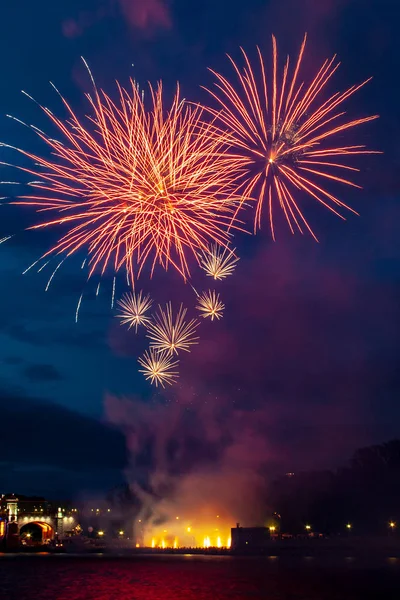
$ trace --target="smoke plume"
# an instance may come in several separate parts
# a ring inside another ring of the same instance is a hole
[[[265,415],[232,407],[228,401],[219,399],[213,402],[191,397],[189,403],[180,398],[174,403],[155,402],[151,404],[109,396],[106,401],[106,413],[112,423],[122,429],[126,436],[130,461],[127,476],[131,489],[141,502],[140,520],[150,527],[175,521],[177,514],[188,519],[198,519],[205,522],[213,515],[220,514],[230,526],[242,520],[247,524],[258,523],[266,516],[265,494],[266,470],[274,459],[265,434]],[[190,395],[181,389],[181,395]]]

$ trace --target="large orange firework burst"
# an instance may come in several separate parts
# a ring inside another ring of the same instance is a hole
[[[272,39],[273,51],[272,73],[269,77],[262,54],[258,48],[259,68],[259,78],[255,73],[248,57],[242,49],[245,67],[241,68],[229,57],[239,80],[237,88],[219,73],[212,71],[217,79],[216,86],[218,91],[206,90],[219,102],[220,110],[210,109],[231,132],[231,140],[237,151],[232,163],[248,171],[242,189],[243,198],[254,198],[257,203],[254,226],[255,230],[260,227],[263,204],[267,203],[271,230],[274,238],[274,203],[281,208],[292,232],[297,228],[301,233],[305,227],[315,237],[300,205],[303,195],[307,195],[317,201],[342,218],[340,209],[354,210],[329,191],[325,184],[334,182],[360,188],[343,174],[359,170],[347,164],[347,159],[356,155],[376,153],[365,149],[364,145],[344,145],[338,134],[377,118],[372,116],[351,120],[346,119],[342,104],[370,80],[351,87],[343,92],[337,92],[327,98],[322,95],[327,85],[339,66],[335,57],[325,61],[309,85],[300,80],[300,74],[307,36],[305,36],[294,68],[290,69],[290,61],[288,56],[281,75],[279,74],[277,44],[274,35]]]
[[[64,122],[45,107],[41,107],[58,131],[60,139],[56,140],[34,127],[38,135],[52,151],[51,160],[17,148],[34,162],[35,167],[22,169],[36,178],[29,185],[37,190],[35,194],[20,197],[18,202],[37,206],[40,212],[52,215],[31,229],[62,225],[63,233],[58,241],[42,258],[46,260],[53,255],[70,256],[82,249],[88,254],[89,279],[96,271],[103,275],[108,266],[115,273],[124,269],[133,279],[147,263],[151,276],[157,263],[165,269],[172,265],[186,278],[190,275],[189,256],[199,263],[199,253],[214,243],[227,247],[230,237],[229,230],[240,200],[235,196],[234,175],[227,159],[224,134],[211,122],[203,119],[203,108],[191,106],[180,98],[178,87],[171,106],[165,110],[161,83],[155,90],[150,86],[150,110],[146,110],[143,94],[133,80],[128,90],[118,85],[118,100],[114,101],[103,91],[98,91],[93,80],[94,95],[87,94],[91,112],[84,122],[78,118],[66,100],[62,99],[69,116]]]

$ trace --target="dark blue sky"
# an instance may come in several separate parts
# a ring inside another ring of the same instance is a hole
[[[202,0],[92,0],[53,2],[41,0],[6,4],[0,10],[0,82],[0,141],[38,151],[37,141],[32,133],[5,117],[7,113],[44,128],[46,121],[38,108],[19,92],[22,88],[56,112],[62,107],[48,80],[52,80],[81,115],[86,108],[82,93],[91,87],[79,57],[85,56],[99,85],[112,93],[115,78],[125,84],[131,75],[141,82],[163,80],[170,91],[179,79],[185,98],[207,100],[199,84],[211,84],[207,66],[229,72],[225,52],[238,56],[240,45],[252,52],[256,43],[269,52],[271,32],[276,34],[282,51],[296,52],[305,30],[309,35],[306,69],[317,68],[323,57],[336,53],[343,64],[334,82],[340,89],[373,74],[374,79],[349,106],[355,114],[380,113],[381,119],[364,130],[362,139],[385,154],[362,162],[363,192],[346,192],[346,199],[362,214],[343,223],[318,209],[313,216],[321,242],[318,246],[310,239],[293,239],[284,230],[275,245],[269,240],[266,227],[256,240],[244,237],[237,239],[242,262],[224,289],[227,314],[223,324],[206,329],[201,346],[182,363],[182,377],[177,392],[168,392],[168,401],[174,402],[195,389],[193,404],[229,396],[233,404],[273,415],[266,434],[287,465],[312,466],[315,455],[321,454],[321,464],[336,464],[360,444],[378,442],[400,435],[399,372],[399,169],[399,86],[400,52],[397,29],[400,15],[396,0]],[[136,357],[142,344],[123,332],[109,310],[111,281],[106,279],[102,298],[84,300],[79,325],[74,324],[74,311],[84,283],[79,260],[63,267],[49,292],[45,293],[46,273],[21,275],[22,271],[45,250],[50,240],[45,234],[22,232],[35,216],[20,207],[1,206],[0,235],[17,234],[9,243],[0,246],[0,402],[6,435],[0,440],[1,489],[15,487],[22,491],[50,492],[49,472],[58,494],[85,488],[104,489],[123,478],[120,470],[126,460],[122,435],[112,430],[103,415],[105,394],[133,396],[147,402],[153,394],[137,372]],[[150,286],[168,298],[176,281],[162,277]],[[0,160],[14,162],[19,159],[3,147]],[[3,167],[2,180],[21,176]],[[14,193],[16,188],[6,187],[3,196]]]

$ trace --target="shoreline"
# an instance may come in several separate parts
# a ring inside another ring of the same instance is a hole
[[[99,546],[93,546],[83,551],[72,548],[55,550],[46,546],[20,547],[12,549],[3,549],[0,554],[7,555],[39,555],[43,553],[53,555],[101,555],[126,557],[143,556],[181,556],[185,555],[202,556],[261,557],[265,556],[288,557],[316,557],[327,556],[331,557],[368,556],[389,556],[400,559],[400,538],[370,538],[329,538],[309,540],[276,540],[267,542],[262,548],[239,549],[197,548],[179,548],[175,549],[169,548],[164,549],[158,548],[139,548],[122,546],[117,543]]]

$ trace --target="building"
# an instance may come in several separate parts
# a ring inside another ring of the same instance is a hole
[[[254,527],[246,528],[240,527],[239,522],[236,527],[231,529],[231,547],[232,551],[243,552],[257,552],[267,547],[271,538],[270,530],[265,527]]]
[[[40,545],[48,543],[56,537],[62,537],[78,528],[78,518],[77,509],[68,509],[49,502],[41,497],[30,497],[12,494],[0,495],[0,541],[4,541],[7,548],[17,547],[21,543],[27,545]]]

